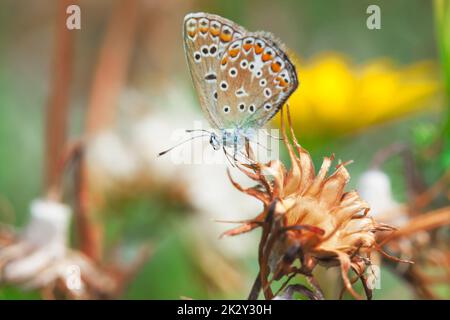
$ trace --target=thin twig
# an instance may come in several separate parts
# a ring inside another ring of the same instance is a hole
[[[50,87],[50,95],[46,112],[46,145],[45,158],[45,188],[50,196],[54,198],[59,198],[61,194],[60,185],[60,181],[62,177],[61,167],[59,161],[66,142],[70,95],[70,86],[73,73],[73,62],[74,40],[75,31],[66,28],[66,8],[77,1],[65,0],[58,1],[57,9],[55,47],[53,62],[52,81]]]
[[[120,0],[117,4],[110,19],[106,35],[100,50],[98,63],[95,73],[86,116],[85,131],[85,136],[89,138],[105,129],[110,127],[115,117],[118,98],[127,75],[131,51],[133,47],[138,14],[138,0]],[[77,225],[81,250],[87,255],[95,260],[99,260],[102,249],[102,230],[100,224],[94,222],[92,214],[94,208],[92,190],[89,189],[88,172],[84,157],[80,164],[78,190]]]

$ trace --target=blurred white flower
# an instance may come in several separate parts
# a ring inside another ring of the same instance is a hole
[[[54,260],[63,258],[66,253],[66,245],[68,233],[68,229],[71,213],[68,207],[59,203],[43,200],[34,200],[31,205],[31,215],[30,220],[20,238],[19,242],[1,251],[0,252],[0,261],[4,263],[8,261],[3,269],[2,279],[11,282],[18,282],[30,278],[39,270],[43,268]],[[25,255],[19,259],[14,259],[14,257]]]
[[[362,174],[358,182],[358,190],[361,195],[369,204],[371,208],[370,213],[377,221],[399,228],[405,227],[410,222],[411,218],[409,214],[407,205],[399,203],[394,199],[391,188],[391,181],[388,175],[379,169],[371,169]],[[399,239],[395,244],[401,255],[401,258],[407,260],[412,258],[415,245],[427,243],[429,239],[427,232],[418,232],[414,236]],[[408,264],[399,264],[396,269],[405,270],[408,268]],[[394,243],[390,243],[392,248]]]
[[[392,194],[391,183],[389,176],[381,170],[375,169],[370,169],[361,175],[358,182],[358,191],[363,199],[370,205],[370,213],[376,220],[396,227],[400,227],[406,224],[409,220],[405,205],[398,203],[394,198]]]
[[[120,136],[110,131],[104,131],[91,139],[88,144],[87,149],[88,151],[86,157],[91,173],[96,179],[108,179],[124,181],[131,180],[135,176],[138,169],[138,163],[134,154],[130,151],[128,146],[122,140]]]
[[[50,200],[38,199],[31,202],[30,215],[30,221],[21,234],[16,237],[16,241],[0,248],[0,282],[19,284],[22,288],[31,289],[42,289],[55,286],[60,280],[71,297],[82,297],[87,294],[86,290],[94,288],[103,292],[110,292],[113,288],[114,284],[109,277],[105,276],[87,257],[67,247],[71,217],[71,209],[64,204]]]

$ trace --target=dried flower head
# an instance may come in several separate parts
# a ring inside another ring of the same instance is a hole
[[[282,134],[292,163],[289,171],[280,160],[274,160],[266,164],[241,165],[240,169],[250,178],[258,182],[256,186],[246,189],[232,180],[233,185],[238,189],[262,201],[264,205],[264,211],[252,220],[243,222],[241,226],[225,233],[225,235],[237,235],[262,225],[263,231],[259,251],[260,276],[257,280],[262,288],[267,299],[272,299],[274,295],[270,287],[271,282],[288,275],[288,280],[298,273],[306,276],[316,291],[316,296],[323,297],[311,273],[317,264],[327,267],[340,266],[345,287],[354,297],[359,298],[348,276],[348,272],[351,268],[363,282],[367,296],[370,297],[370,290],[366,284],[364,272],[370,263],[370,251],[378,249],[374,235],[378,231],[393,230],[389,226],[377,223],[372,217],[368,216],[369,206],[356,191],[344,191],[351,177],[345,167],[346,163],[339,163],[332,174],[328,175],[334,156],[325,158],[317,175],[310,154],[298,144],[292,129],[289,114],[288,118],[293,141],[290,144],[282,119]],[[297,268],[294,263],[299,258],[301,266]],[[272,279],[268,279],[270,274],[273,274]]]

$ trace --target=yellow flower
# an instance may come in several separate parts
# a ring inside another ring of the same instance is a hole
[[[396,67],[388,59],[378,59],[361,66],[354,66],[344,57],[336,53],[328,53],[316,57],[307,63],[301,63],[298,59],[294,59],[300,81],[299,89],[290,97],[289,102],[294,121],[294,126],[302,136],[319,137],[328,137],[348,133],[391,119],[397,118],[423,108],[427,106],[426,102],[438,92],[439,84],[433,72],[433,64],[427,60],[404,67]]]

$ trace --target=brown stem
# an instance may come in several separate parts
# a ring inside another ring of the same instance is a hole
[[[257,300],[262,287],[261,280],[260,272],[258,272],[258,273],[255,280],[248,297],[248,300]]]
[[[437,228],[445,226],[450,224],[450,206],[440,208],[427,213],[422,214],[411,219],[408,224],[390,234],[384,239],[382,240],[382,244],[385,244],[402,237],[406,237],[418,232],[422,231],[426,231],[433,230]]]
[[[115,117],[117,102],[123,86],[126,80],[131,52],[133,47],[139,11],[139,0],[120,0],[117,4],[109,21],[106,34],[99,54],[98,63],[95,72],[86,116],[85,129],[85,137],[89,138],[111,126]],[[77,222],[78,232],[81,250],[87,255],[95,260],[99,260],[102,249],[102,230],[101,225],[95,222],[92,216],[95,205],[94,201],[95,197],[89,187],[88,170],[84,157],[82,157],[79,170]]]
[[[273,297],[273,293],[269,285],[268,281],[268,277],[270,273],[270,269],[268,265],[268,256],[266,256],[266,250],[265,250],[271,231],[273,223],[275,212],[276,205],[277,201],[275,200],[268,209],[268,213],[266,217],[261,236],[259,247],[259,251],[258,258],[259,262],[260,272],[259,271],[261,285],[266,300],[271,300]]]
[[[73,72],[73,59],[74,39],[75,31],[66,28],[66,8],[75,2],[70,0],[58,0],[57,10],[55,42],[56,44],[53,60],[52,75],[53,78],[50,87],[50,95],[46,112],[46,133],[45,170],[46,174],[45,179],[45,188],[48,192],[50,196],[58,198],[61,194],[59,189],[62,172],[60,163],[60,159],[66,141],[70,92],[70,84]]]

